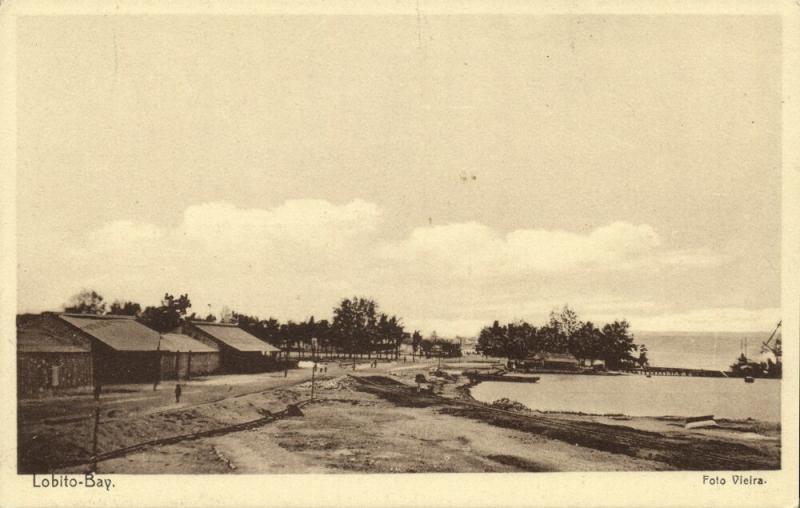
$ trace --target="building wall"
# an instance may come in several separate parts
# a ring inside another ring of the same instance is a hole
[[[159,366],[157,352],[153,351],[139,352],[122,352],[113,350],[95,343],[95,361],[94,365],[100,384],[149,383],[155,382],[159,375],[158,368]]]
[[[191,353],[191,358],[189,352],[161,352],[161,371],[162,379],[187,379],[187,370],[190,369],[189,376],[199,376],[217,373],[220,369],[220,352],[209,352]]]
[[[91,353],[40,353],[17,353],[17,378],[18,394],[23,396],[44,392],[84,386],[91,386],[93,382],[93,369]],[[54,371],[53,367],[58,367]]]

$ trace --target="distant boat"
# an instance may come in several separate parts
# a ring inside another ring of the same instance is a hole
[[[748,375],[749,376],[745,376],[744,379],[745,383],[754,383],[754,379],[753,377]]]

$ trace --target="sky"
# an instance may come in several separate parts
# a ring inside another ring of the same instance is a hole
[[[156,305],[164,293],[188,293],[198,314],[228,309],[278,319],[328,318],[339,300],[356,294],[375,298],[383,311],[400,316],[408,328],[446,335],[472,335],[495,319],[543,322],[551,310],[569,303],[583,319],[601,322],[627,318],[635,331],[769,331],[780,317],[780,19],[760,16],[470,16],[147,16],[25,17],[17,22],[18,148],[17,159],[18,311],[56,310],[83,287],[97,290],[109,301],[121,299]]]

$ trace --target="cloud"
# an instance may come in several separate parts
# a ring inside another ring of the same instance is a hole
[[[347,242],[374,231],[377,227],[380,216],[377,205],[358,200],[342,205],[336,205],[324,200],[288,200],[280,206],[270,209],[242,209],[228,203],[219,202],[190,206],[185,211],[179,232],[189,238],[202,242],[210,248],[231,243],[252,248],[273,247],[279,243],[331,248],[340,247]]]
[[[215,202],[193,205],[186,208],[177,224],[171,227],[127,220],[112,221],[79,237],[41,239],[41,243],[64,253],[63,266],[56,268],[49,265],[41,249],[31,250],[26,265],[36,265],[36,270],[23,271],[20,298],[34,303],[35,308],[56,308],[80,287],[93,287],[110,298],[132,299],[145,304],[153,304],[166,292],[188,292],[203,313],[210,304],[217,307],[225,305],[247,312],[304,315],[329,311],[338,298],[361,289],[352,285],[369,260],[364,254],[372,248],[380,221],[380,212],[377,205],[360,200],[337,204],[322,200],[288,200],[275,208],[241,208],[229,203]],[[44,301],[40,286],[42,280],[59,281],[58,291],[48,291]]]
[[[430,271],[466,278],[521,274],[562,272],[572,270],[622,270],[663,265],[678,265],[691,266],[715,264],[719,259],[708,251],[689,250],[661,252],[662,240],[651,226],[644,224],[637,225],[625,222],[617,222],[597,228],[586,234],[558,230],[520,229],[503,235],[485,225],[474,222],[415,228],[405,240],[389,243],[382,247],[381,254],[385,259]]]
[[[640,328],[664,329],[677,325],[719,328],[720,323],[738,323],[742,318],[725,314],[655,315],[674,304],[626,286],[639,280],[651,280],[660,268],[704,267],[724,259],[710,250],[669,250],[651,225],[615,222],[584,233],[530,228],[503,233],[477,221],[414,228],[398,240],[391,240],[378,205],[360,199],[337,204],[324,200],[290,200],[272,208],[243,208],[227,202],[202,203],[187,207],[172,226],[125,220],[111,221],[84,235],[41,238],[21,250],[20,299],[26,309],[56,308],[81,287],[96,289],[111,300],[119,297],[153,305],[166,292],[189,292],[197,312],[207,312],[225,305],[240,311],[285,319],[303,319],[311,314],[328,317],[338,299],[356,294],[374,297],[388,311],[400,315],[409,326],[448,335],[477,333],[481,325],[494,319],[542,321],[552,309],[569,302],[586,319],[594,319],[621,312]],[[64,252],[63,261],[58,267],[49,262],[48,251]],[[626,271],[626,283],[619,283],[621,271]]]

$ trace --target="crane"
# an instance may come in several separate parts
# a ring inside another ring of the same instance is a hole
[[[770,336],[766,342],[762,343],[762,349],[761,347],[763,353],[771,352],[775,356],[777,364],[781,362],[782,351],[781,344],[781,337],[776,335],[780,327],[781,327],[782,321],[779,321],[775,329]]]

